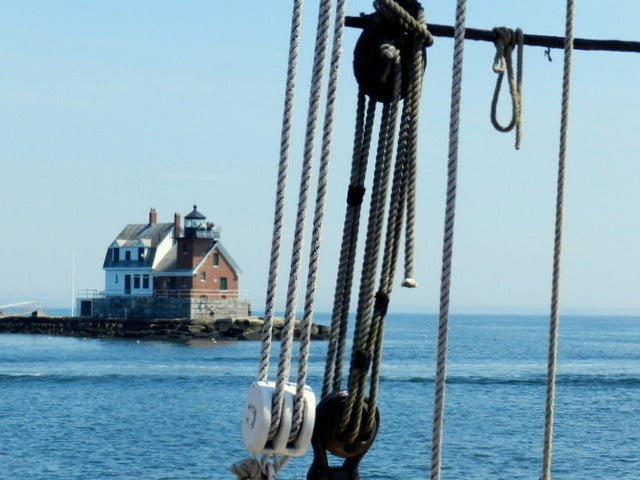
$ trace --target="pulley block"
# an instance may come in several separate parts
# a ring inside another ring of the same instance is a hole
[[[283,409],[280,424],[274,438],[269,441],[269,433],[271,421],[273,414],[273,398],[276,388],[276,382],[256,381],[249,387],[244,407],[242,430],[242,435],[245,448],[250,452],[256,454],[272,454],[296,457],[304,455],[310,443],[315,421],[315,396],[309,387],[305,386],[302,398],[304,402],[302,424],[296,437],[290,443],[289,438],[291,433],[296,385],[292,383],[285,383]]]
[[[314,452],[314,459],[307,476],[307,480],[359,480],[358,465],[373,443],[377,434],[379,425],[379,413],[376,407],[374,427],[369,431],[361,431],[355,441],[350,443],[347,441],[346,434],[338,431],[339,424],[344,413],[346,403],[349,396],[348,391],[339,391],[325,397],[318,405],[316,409],[316,420],[312,440],[312,444]],[[327,452],[337,457],[345,459],[342,466],[336,467],[329,466]],[[366,401],[362,413],[362,417],[367,419],[370,409]]]
[[[394,79],[394,61],[387,53],[390,47],[396,49],[400,56],[402,74],[401,89],[401,97],[405,98],[409,85],[413,59],[413,47],[414,35],[409,32],[396,23],[390,21],[377,12],[372,14],[360,17],[359,25],[362,26],[363,30],[355,46],[353,65],[355,78],[363,92],[372,99],[379,102],[389,102],[393,99]],[[426,45],[422,45],[423,67],[426,67]]]

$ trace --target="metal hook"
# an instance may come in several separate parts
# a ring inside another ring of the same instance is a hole
[[[376,407],[374,427],[370,432],[362,432],[354,443],[348,444],[344,435],[338,432],[338,426],[344,412],[346,402],[349,395],[348,391],[342,391],[326,396],[316,407],[316,420],[312,440],[312,445],[314,452],[314,459],[307,475],[307,480],[359,480],[358,466],[360,462],[375,440],[379,425],[379,413]],[[328,462],[327,451],[338,457],[345,459],[342,466],[336,467],[329,466]],[[363,416],[368,415],[369,408],[366,402],[363,411]]]

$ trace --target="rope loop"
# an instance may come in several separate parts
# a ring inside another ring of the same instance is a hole
[[[492,30],[495,36],[494,42],[496,49],[492,70],[498,74],[491,104],[491,122],[495,129],[501,132],[508,132],[516,128],[515,148],[520,149],[521,131],[522,89],[522,57],[524,36],[521,29],[512,30],[506,27],[496,27]],[[497,107],[503,78],[505,73],[507,74],[512,105],[512,115],[509,124],[501,125],[497,118]],[[512,52],[517,46],[517,63],[515,79],[512,58]]]

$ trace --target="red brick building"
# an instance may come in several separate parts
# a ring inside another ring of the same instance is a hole
[[[238,294],[240,268],[220,241],[220,230],[202,214],[197,209],[195,204],[193,210],[185,216],[184,229],[179,229],[179,217],[174,219],[174,231],[175,243],[152,273],[155,296],[186,298],[236,298]]]

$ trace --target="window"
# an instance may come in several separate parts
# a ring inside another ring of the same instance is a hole
[[[220,290],[227,290],[228,288],[228,282],[226,277],[221,277],[220,280]]]
[[[134,275],[133,282],[133,288],[135,289],[139,289],[140,287],[140,275]]]
[[[144,250],[146,250],[142,247],[139,247],[138,250],[138,261],[144,261]]]
[[[200,281],[202,282],[206,282],[206,272],[202,271],[204,272],[201,272],[200,277]]]
[[[120,249],[118,247],[114,247],[116,248],[113,248],[113,261],[115,262],[119,262],[120,258],[119,253],[120,253]]]
[[[142,278],[142,288],[144,289],[148,289],[149,287],[149,276],[148,274],[144,274]]]
[[[126,261],[130,261],[131,259],[131,252],[132,251],[129,250],[125,251],[125,259]]]
[[[215,267],[219,266],[219,253],[215,252],[217,253],[213,253],[213,266]]]

